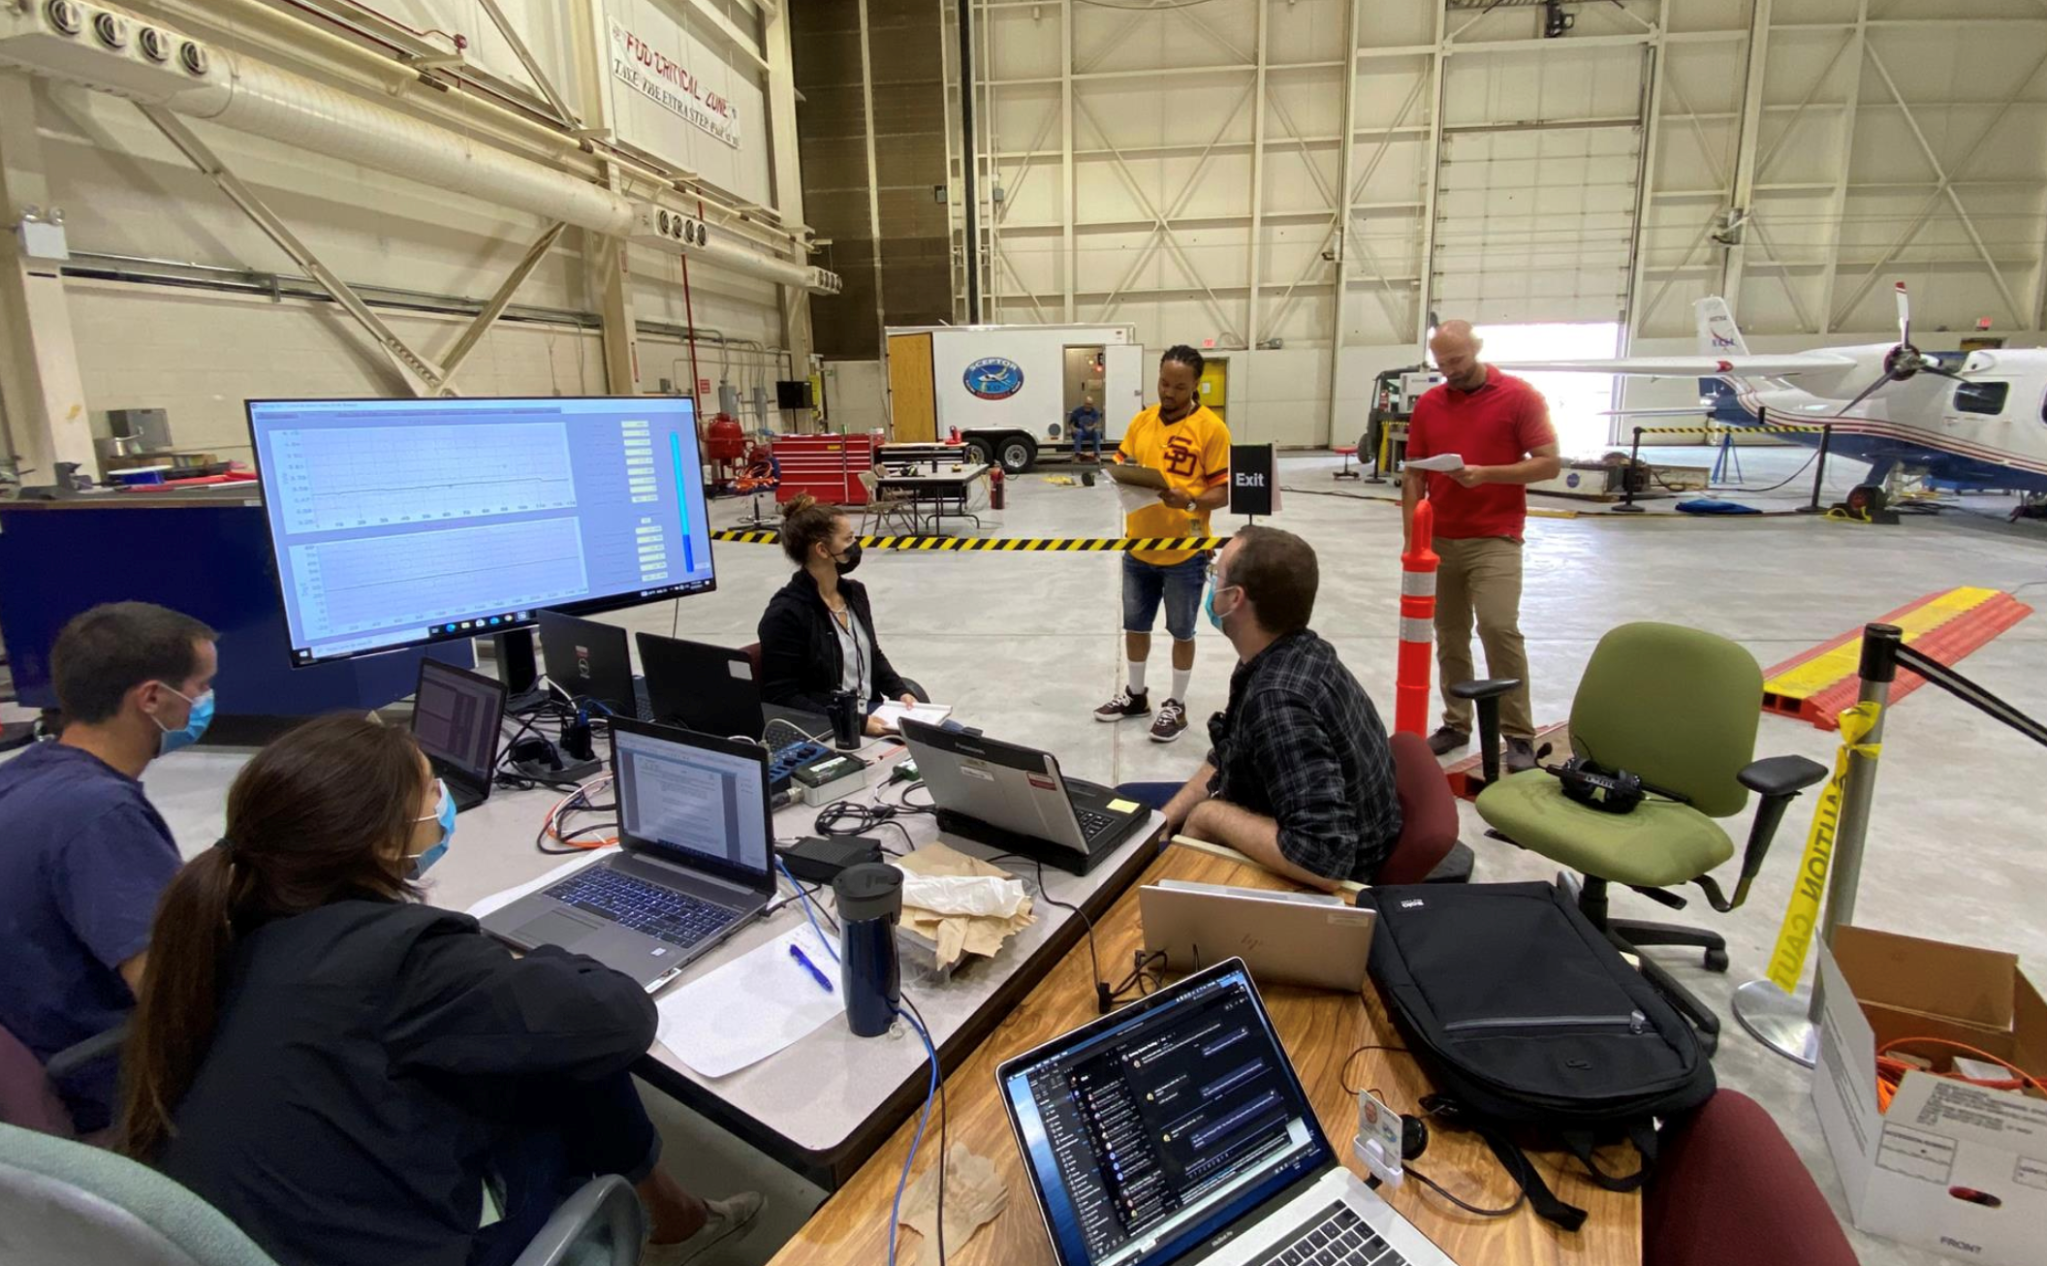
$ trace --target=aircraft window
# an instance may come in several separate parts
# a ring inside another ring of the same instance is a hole
[[[1995,415],[2003,411],[2009,391],[2009,382],[1964,382],[1957,385],[1953,402],[1958,411],[1968,413]]]

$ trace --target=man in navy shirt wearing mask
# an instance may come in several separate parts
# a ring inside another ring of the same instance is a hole
[[[51,651],[51,676],[66,723],[60,739],[31,747],[0,767],[0,937],[7,963],[0,975],[0,1023],[40,1060],[125,1021],[142,978],[156,901],[182,861],[170,831],[144,793],[139,777],[152,759],[196,742],[212,716],[217,634],[199,621],[151,603],[123,602],[94,607],[67,623]],[[82,1134],[111,1125],[117,1102],[117,1060],[109,1055],[58,1087]]]

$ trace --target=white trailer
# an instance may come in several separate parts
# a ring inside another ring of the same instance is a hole
[[[929,442],[949,438],[954,429],[987,460],[1014,475],[1032,469],[1042,456],[1072,456],[1065,420],[1083,392],[1093,395],[1103,416],[1103,452],[1111,452],[1129,418],[1144,407],[1145,349],[1136,343],[1133,325],[1009,325],[956,327],[890,327],[887,331],[890,434],[895,442]]]

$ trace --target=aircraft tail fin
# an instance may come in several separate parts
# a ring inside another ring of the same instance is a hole
[[[1713,356],[1746,355],[1749,350],[1733,320],[1727,302],[1720,296],[1710,296],[1698,300],[1695,305],[1699,354]]]

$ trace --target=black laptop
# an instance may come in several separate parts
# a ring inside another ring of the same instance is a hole
[[[551,683],[578,700],[593,700],[613,715],[645,721],[654,719],[644,680],[632,673],[627,631],[620,626],[574,617],[543,609],[537,613],[544,671]]]
[[[487,800],[493,783],[507,695],[502,682],[429,658],[422,658],[411,725],[415,740],[437,775],[446,783],[459,813]]]
[[[925,724],[905,717],[900,732],[936,805],[940,829],[1077,874],[1084,874],[1151,818],[1151,808],[1119,797],[1108,787],[1063,775],[1055,756],[1036,749],[989,739],[978,733]]]
[[[723,737],[767,738],[767,725],[781,719],[803,735],[830,737],[830,719],[804,709],[764,703],[751,655],[745,650],[688,641],[642,631],[635,635],[649,703],[655,719]],[[773,742],[783,746],[792,736],[783,732]]]

